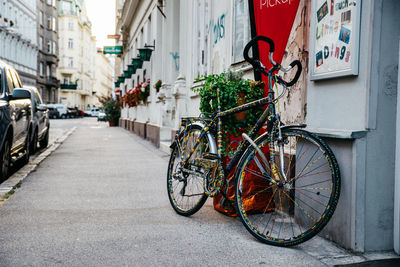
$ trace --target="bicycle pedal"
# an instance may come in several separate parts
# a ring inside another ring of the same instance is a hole
[[[217,154],[213,153],[204,153],[203,156],[204,159],[210,159],[212,160],[219,159],[219,156]]]

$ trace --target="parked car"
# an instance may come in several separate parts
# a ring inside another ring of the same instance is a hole
[[[98,115],[97,118],[98,121],[105,121],[106,119],[105,120],[106,115],[104,111],[101,110]]]
[[[56,108],[59,113],[59,118],[60,118],[64,119],[68,117],[68,114],[67,105],[63,104],[50,104],[46,105],[49,107],[53,107]]]
[[[89,109],[83,111],[85,117],[90,117],[91,115],[90,116],[91,110]]]
[[[59,111],[55,107],[47,105],[49,118],[51,118],[55,119],[60,118],[60,114]]]
[[[79,116],[77,108],[69,107],[67,107],[67,117],[70,118],[75,118]]]
[[[26,90],[22,89],[22,84],[18,74],[12,67],[0,61],[0,179],[3,180],[7,178],[9,170],[10,164],[17,160],[21,160],[23,164],[28,162],[30,155],[29,151],[30,147],[30,133],[32,132],[31,107],[30,93]]]
[[[100,109],[95,107],[88,110],[85,110],[85,114],[88,116],[95,117],[97,117],[100,111]]]
[[[48,114],[48,109],[46,105],[44,105],[41,97],[39,91],[34,87],[23,86],[29,93],[31,97],[32,126],[32,128],[30,139],[30,153],[34,155],[37,150],[38,144],[39,142],[40,148],[44,148],[48,146],[49,138],[49,134],[50,122]]]

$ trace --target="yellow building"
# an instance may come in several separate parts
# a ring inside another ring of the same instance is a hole
[[[61,0],[59,3],[58,12],[59,24],[58,28],[59,34],[59,56],[60,60],[57,72],[57,76],[60,81],[60,97],[59,102],[67,105],[84,109],[91,107],[97,101],[94,101],[95,95],[94,85],[96,53],[96,41],[91,32],[91,23],[88,18],[84,0]]]

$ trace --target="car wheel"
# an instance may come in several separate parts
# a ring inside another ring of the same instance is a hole
[[[0,168],[0,180],[2,181],[6,179],[8,175],[10,164],[11,157],[10,156],[10,142],[8,138],[4,141],[4,142],[3,146],[1,150],[0,157],[1,161]]]
[[[36,153],[37,149],[38,137],[37,132],[36,130],[31,141],[30,146],[30,154],[32,155]]]
[[[49,127],[46,132],[45,136],[41,141],[40,139],[39,145],[40,143],[40,148],[42,148],[42,149],[47,147],[49,142]]]
[[[66,117],[65,113],[64,115],[63,113],[61,116],[61,119],[65,119]]]

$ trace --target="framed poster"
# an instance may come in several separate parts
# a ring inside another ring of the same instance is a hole
[[[313,0],[311,16],[310,50],[311,80],[316,80],[353,75],[358,75],[359,51],[359,39],[361,0]]]

